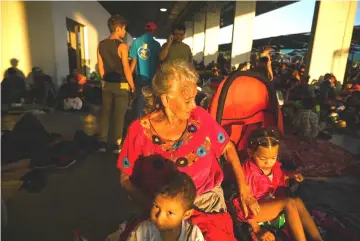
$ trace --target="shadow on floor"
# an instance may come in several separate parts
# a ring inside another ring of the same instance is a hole
[[[75,165],[71,169],[49,173],[47,187],[40,193],[30,193],[23,190],[17,193],[7,204],[8,214],[8,225],[6,230],[2,229],[3,240],[14,241],[64,241],[73,239],[73,230],[80,230],[82,235],[90,240],[104,240],[107,234],[117,230],[119,223],[131,216],[131,211],[136,209],[129,201],[124,191],[120,188],[119,181],[119,172],[116,166],[116,158],[110,154],[96,153]]]

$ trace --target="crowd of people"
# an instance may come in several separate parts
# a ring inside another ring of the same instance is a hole
[[[144,35],[136,39],[129,51],[127,44],[120,40],[125,36],[127,23],[123,17],[115,15],[108,20],[108,26],[111,33],[110,37],[100,42],[98,49],[99,72],[103,82],[103,111],[101,119],[102,125],[101,131],[102,151],[106,151],[109,120],[109,112],[113,104],[116,111],[114,146],[111,150],[119,154],[117,166],[120,170],[120,185],[128,194],[130,199],[139,205],[143,218],[139,218],[135,224],[127,224],[124,229],[109,236],[109,240],[174,240],[236,240],[233,228],[233,220],[228,211],[229,206],[235,206],[238,221],[249,223],[257,236],[262,240],[275,240],[275,236],[269,231],[263,230],[257,223],[275,218],[284,211],[292,235],[295,240],[306,240],[306,236],[314,240],[322,240],[315,224],[302,201],[278,194],[277,187],[286,187],[288,179],[303,180],[301,174],[294,172],[286,172],[281,169],[277,157],[279,146],[279,137],[275,134],[277,130],[261,129],[253,133],[249,140],[248,159],[242,166],[236,149],[226,132],[210,115],[207,111],[195,104],[199,76],[193,63],[190,47],[183,42],[185,31],[184,26],[175,26],[167,42],[161,47],[153,38],[157,27],[153,22],[146,23]],[[231,168],[236,178],[237,196],[231,200],[225,200],[222,184],[224,176],[219,161],[221,157]],[[135,119],[130,125],[125,136],[123,132],[126,108],[132,95],[141,100],[137,105]],[[259,61],[258,70],[267,69],[266,77],[273,81],[276,73],[272,71],[269,53],[265,51]],[[250,65],[246,63],[241,65],[239,72],[249,69]],[[220,76],[215,65],[211,67],[215,76]]]
[[[342,85],[332,73],[326,73],[317,80],[311,80],[310,76],[306,74],[307,69],[305,65],[296,63],[292,64],[277,62],[272,62],[272,58],[270,48],[266,46],[258,53],[257,61],[251,63],[247,62],[241,63],[235,71],[251,71],[259,73],[271,82],[277,94],[279,104],[281,105],[286,119],[286,124],[290,123],[293,132],[307,139],[313,139],[321,135],[321,131],[332,126],[339,127],[348,127],[359,134],[360,128],[359,124],[360,116],[360,101],[359,97],[360,89],[360,70],[359,66],[353,66],[352,70],[347,79]],[[210,77],[204,76],[208,83],[217,83],[216,86],[229,74],[224,73],[219,64],[211,63],[206,68],[211,69]]]
[[[110,150],[118,156],[117,166],[120,171],[119,177],[121,186],[127,193],[130,199],[140,207],[140,215],[135,223],[129,223],[124,229],[107,238],[117,240],[236,240],[233,222],[248,223],[256,237],[264,241],[275,240],[274,233],[262,228],[259,223],[272,220],[284,213],[293,240],[323,240],[305,205],[300,198],[288,197],[284,191],[292,178],[300,183],[304,179],[299,172],[282,170],[278,157],[280,138],[278,130],[269,128],[256,129],[248,138],[247,159],[241,163],[235,146],[222,126],[217,123],[209,113],[195,103],[199,75],[194,64],[190,47],[183,42],[186,29],[181,25],[174,26],[168,40],[162,47],[154,38],[157,27],[152,21],[146,24],[143,35],[135,40],[130,49],[123,39],[126,33],[127,22],[121,15],[112,15],[108,21],[110,36],[99,43],[97,52],[99,76],[101,80],[102,112],[100,120],[100,151],[107,151],[109,126],[112,109],[114,110],[114,132]],[[289,66],[283,63],[272,63],[269,48],[265,48],[259,54],[257,63],[242,63],[235,71],[253,71],[261,74],[270,81],[277,92],[279,101],[284,101],[283,112],[289,117],[295,133],[304,138],[316,138],[321,130],[321,121],[326,121],[332,111],[359,128],[359,75],[340,92],[336,90],[336,76],[327,73],[318,85],[310,85],[310,77],[305,75],[307,66]],[[29,88],[15,64],[6,72],[2,87],[2,98],[8,103],[24,102],[31,92],[37,102],[44,104],[52,84],[51,77],[38,68],[33,68],[34,85]],[[74,69],[60,88],[58,97],[64,108],[81,108],[79,101],[69,103],[70,99],[86,100],[87,93],[92,92],[87,87],[87,78]],[[223,187],[224,175],[220,159],[231,168],[236,180],[236,194],[229,200],[225,199]],[[213,62],[207,68],[213,73],[208,81],[219,81],[232,72]],[[134,119],[124,134],[125,116],[134,99]],[[229,209],[235,209],[235,217],[229,214]],[[351,111],[356,115],[345,114]]]
[[[35,103],[43,105],[47,103],[49,95],[54,94],[53,89],[53,84],[52,79],[48,74],[44,73],[42,69],[38,67],[33,67],[31,72],[26,78],[23,72],[17,68],[18,64],[18,59],[10,59],[11,67],[6,70],[4,74],[4,78],[2,82],[2,104],[23,103]]]
[[[101,88],[96,88],[96,84],[100,86],[100,82],[98,76],[95,72],[88,78],[75,68],[71,70],[65,81],[58,90],[51,76],[45,73],[42,68],[34,66],[26,78],[24,73],[17,68],[18,60],[14,59],[11,59],[11,67],[6,70],[4,74],[4,78],[1,85],[2,90],[2,104],[10,105],[15,104],[21,105],[24,104],[35,104],[43,106],[48,106],[65,110],[79,110],[90,104],[101,104]]]

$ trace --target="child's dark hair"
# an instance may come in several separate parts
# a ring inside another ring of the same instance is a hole
[[[127,20],[123,17],[117,14],[116,15],[112,15],[108,20],[108,27],[111,33],[115,32],[116,28],[119,27],[126,26],[127,24]]]
[[[278,130],[273,128],[261,128],[253,131],[248,138],[248,148],[252,150],[252,151],[256,151],[258,148],[260,146],[268,148],[269,147],[273,147],[279,144],[280,134]]]
[[[156,195],[159,195],[172,198],[180,198],[182,199],[185,210],[188,210],[193,208],[194,203],[196,196],[196,188],[192,180],[186,173],[176,171],[172,176],[169,181],[169,182],[162,186],[157,190]]]
[[[302,100],[302,104],[305,109],[310,110],[314,108],[315,104],[315,102],[313,98],[306,98]]]

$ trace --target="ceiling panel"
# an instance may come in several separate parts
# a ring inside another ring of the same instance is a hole
[[[98,1],[110,14],[119,14],[125,17],[129,22],[128,28],[131,35],[135,37],[138,37],[143,34],[144,25],[149,21],[153,21],[157,24],[158,28],[156,36],[158,38],[167,38],[173,24],[180,22],[191,21],[195,13],[206,10],[207,1]],[[258,1],[256,5],[256,16],[290,4],[297,1]],[[222,16],[221,24],[225,26],[233,23],[233,10],[235,2],[221,1],[216,2],[225,12]],[[167,12],[161,12],[159,8],[167,8]]]

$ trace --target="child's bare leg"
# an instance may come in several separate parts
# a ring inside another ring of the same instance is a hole
[[[275,237],[274,234],[269,231],[262,232],[264,231],[262,229],[255,219],[249,219],[248,222],[252,228],[253,230],[261,241],[275,241]]]
[[[259,202],[260,210],[259,214],[254,217],[256,222],[263,222],[267,221],[272,220],[278,216],[281,211],[285,211],[286,218],[293,236],[296,241],[306,241],[305,235],[301,220],[297,209],[295,200],[291,198],[278,198],[276,199],[268,200],[264,200]]]
[[[309,235],[312,240],[317,241],[321,241],[323,240],[315,224],[303,202],[300,198],[295,198],[295,201],[301,220],[306,233]]]

